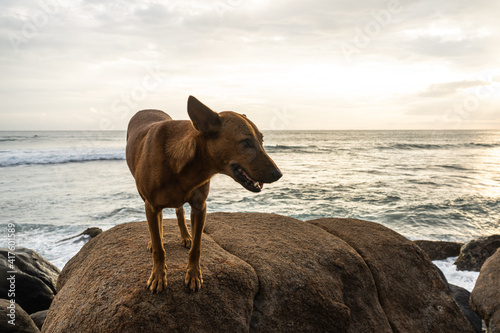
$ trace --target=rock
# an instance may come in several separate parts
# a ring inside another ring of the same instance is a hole
[[[164,220],[165,249],[167,253],[168,285],[163,293],[153,294],[145,289],[152,265],[151,256],[147,250],[148,230],[145,222],[129,223],[114,227],[88,242],[77,255],[68,262],[61,274],[57,284],[57,292],[41,332],[151,332],[168,331],[191,332],[339,332],[346,333],[369,332],[474,332],[429,259],[418,247],[398,234],[376,224],[357,220],[327,219],[309,223],[273,214],[208,213],[202,249],[203,288],[197,293],[190,292],[184,285],[185,270],[188,250],[180,246],[178,226],[175,220]],[[333,234],[330,228],[343,230],[346,240]],[[356,239],[361,230],[367,236]],[[348,231],[351,224],[355,227],[350,235]]]
[[[438,241],[420,240],[416,240],[415,243],[429,256],[431,260],[442,260],[451,257],[456,257],[460,254],[460,250],[463,245],[463,243],[452,242]]]
[[[17,304],[22,306],[27,313],[33,313],[39,311],[48,309],[55,294],[55,289],[58,276],[60,272],[59,269],[46,260],[36,252],[32,250],[24,248],[17,248],[15,252],[14,270],[15,274],[8,273],[13,270],[9,266],[8,258],[10,254],[6,248],[0,248],[0,297],[10,299],[7,295],[10,287],[7,277],[11,275],[15,275],[15,297]]]
[[[310,224],[283,216],[266,214],[243,214],[220,213],[208,215],[205,231],[223,248],[248,263],[255,269],[259,279],[259,291],[255,298],[250,330],[257,332],[360,332],[364,331],[381,332],[393,332],[378,300],[375,283],[364,260],[345,242]]]
[[[12,304],[10,300],[4,299],[0,299],[0,332],[5,333],[40,333],[40,331],[27,313],[23,309],[19,304]],[[15,307],[15,310],[10,308]]]
[[[436,265],[436,269],[437,269],[441,277],[445,283],[452,294],[455,300],[466,317],[476,332],[477,333],[482,333],[482,321],[478,314],[473,311],[470,307],[469,303],[470,295],[469,291],[461,287],[451,284],[449,284],[444,274]]]
[[[31,314],[30,316],[33,321],[37,327],[41,330],[42,327],[47,315],[48,311],[49,310],[44,310]]]
[[[102,233],[102,228],[92,227],[87,229],[81,233],[77,235],[66,238],[58,241],[58,242],[62,242],[76,238],[82,236],[88,236],[91,238],[93,238]]]
[[[313,224],[344,240],[357,251],[367,264],[373,276],[382,308],[387,317],[394,332],[475,332],[452,297],[436,266],[432,263],[427,255],[414,243],[397,233],[381,225],[375,223],[352,219],[333,219],[329,218],[309,221]]]
[[[172,331],[191,332],[239,332],[247,330],[255,296],[258,290],[259,281],[252,267],[240,259],[223,250],[207,235],[203,236],[202,263],[204,284],[200,292],[192,293],[185,287],[184,282],[188,250],[180,245],[177,222],[173,220],[164,220],[164,246],[167,253],[168,285],[162,293],[154,294],[146,290],[146,282],[151,272],[152,264],[151,255],[147,249],[149,234],[146,222],[121,224],[105,232],[85,244],[81,251],[66,264],[57,283],[58,292],[50,308],[42,332],[168,332]]]
[[[452,284],[448,284],[449,288],[455,300],[471,324],[474,329],[476,333],[482,333],[482,320],[480,316],[475,312],[471,308],[469,303],[470,297],[470,292],[464,288]]]
[[[479,272],[483,264],[500,246],[500,235],[493,235],[486,237],[480,237],[469,242],[465,244],[462,248],[459,256],[455,262],[458,271],[459,270],[477,271]]]
[[[489,333],[500,333],[500,248],[489,258],[488,258],[482,267],[474,288],[471,294],[470,301],[471,307],[485,322]]]

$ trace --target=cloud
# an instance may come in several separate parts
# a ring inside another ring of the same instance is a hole
[[[278,107],[294,111],[295,117],[286,124],[291,128],[364,128],[402,124],[408,116],[429,116],[463,98],[470,91],[494,81],[488,77],[482,79],[481,73],[496,71],[500,44],[496,43],[500,34],[495,13],[500,5],[484,0],[474,2],[445,0],[437,3],[429,0],[365,0],[354,2],[343,0],[275,0],[152,1],[43,0],[37,3],[25,0],[4,0],[0,6],[0,69],[3,79],[0,83],[0,129],[17,128],[23,123],[13,113],[19,114],[29,127],[90,129],[99,129],[103,119],[113,120],[116,129],[124,129],[126,122],[122,114],[117,114],[117,101],[127,108],[127,115],[141,108],[155,107],[168,109],[177,118],[186,117],[185,102],[188,94],[195,94],[208,103],[224,109],[226,104],[236,110],[249,107],[263,123],[269,123],[265,109],[274,110]],[[140,97],[139,92],[152,67],[158,68],[159,84]],[[356,50],[347,58],[339,45],[349,45]]]
[[[491,85],[490,82],[478,80],[468,81],[450,82],[435,84],[430,85],[426,90],[419,94],[419,97],[443,97],[456,94],[456,93],[464,90],[469,88],[484,87]]]

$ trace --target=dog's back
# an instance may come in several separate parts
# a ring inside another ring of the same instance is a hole
[[[158,110],[143,110],[136,113],[131,119],[128,126],[127,135],[126,157],[127,165],[134,176],[135,174],[136,162],[136,158],[141,155],[139,150],[142,150],[143,141],[151,128],[161,122],[173,120],[172,118],[162,111]]]

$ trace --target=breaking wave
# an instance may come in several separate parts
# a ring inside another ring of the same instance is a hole
[[[119,149],[115,148],[93,148],[91,149],[66,149],[28,150],[6,150],[0,151],[0,167],[4,167],[24,165],[42,165],[68,163],[77,163],[93,161],[100,161],[121,160],[125,160],[125,151],[123,148]]]

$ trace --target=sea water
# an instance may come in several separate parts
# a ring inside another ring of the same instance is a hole
[[[265,212],[281,214],[304,220],[326,217],[348,217],[378,222],[413,240],[422,239],[466,242],[474,237],[500,233],[500,131],[265,131],[264,146],[284,174],[278,182],[266,185],[260,194],[248,192],[227,176],[219,175],[213,178],[207,206],[209,212]],[[107,230],[118,223],[145,220],[144,208],[125,160],[126,133],[122,131],[84,132],[0,132],[0,228],[0,246],[5,246],[7,223],[16,223],[16,245],[34,249],[61,269],[88,239],[84,236],[61,242],[65,238],[75,235],[92,226]],[[449,260],[437,262],[453,283],[472,289],[477,273],[456,272]],[[175,216],[173,210],[165,209],[164,216],[171,219]]]

